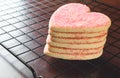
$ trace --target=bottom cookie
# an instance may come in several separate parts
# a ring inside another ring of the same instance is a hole
[[[49,49],[48,45],[45,45],[44,52],[44,54],[48,55],[55,58],[65,59],[70,60],[86,60],[95,59],[101,56],[103,52],[103,51],[98,52],[89,54],[85,54],[77,53],[73,54],[69,53],[63,53],[53,52],[49,51]]]

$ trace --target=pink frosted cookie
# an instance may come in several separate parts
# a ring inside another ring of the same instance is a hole
[[[44,54],[54,57],[59,58],[73,60],[84,60],[93,59],[97,58],[101,56],[103,52],[103,48],[106,41],[107,32],[109,27],[110,27],[111,21],[109,17],[101,13],[95,12],[90,12],[90,10],[88,6],[78,3],[70,3],[65,5],[64,5],[57,9],[53,14],[50,19],[49,24],[49,29],[48,36],[46,42],[46,44],[44,50]]]
[[[49,22],[49,26],[50,30],[62,32],[98,32],[106,30],[105,31],[109,28],[109,27],[111,23],[111,22],[108,16],[105,15],[101,13],[95,12],[90,12],[89,8],[85,5],[84,5],[77,3],[72,3],[65,5],[59,8],[55,11],[51,17],[50,21]]]

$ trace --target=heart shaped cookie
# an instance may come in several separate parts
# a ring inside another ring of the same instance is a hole
[[[70,3],[66,5],[64,5],[56,10],[51,17],[51,18],[49,22],[49,26],[51,30],[55,31],[64,32],[98,32],[103,31],[108,29],[111,23],[111,22],[108,16],[105,15],[101,13],[95,12],[90,12],[89,6],[88,8],[86,5],[85,5],[78,3]]]
[[[47,38],[46,43],[44,50],[44,54],[57,58],[67,59],[72,60],[84,60],[93,59],[97,58],[101,56],[103,52],[103,48],[106,41],[107,32],[109,27],[110,27],[111,21],[109,17],[101,13],[95,12],[90,12],[90,8],[88,6],[78,3],[71,3],[64,5],[57,9],[53,14],[50,19],[49,24],[49,29]]]

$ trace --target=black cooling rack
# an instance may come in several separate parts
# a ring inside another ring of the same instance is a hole
[[[30,69],[33,74],[34,78],[85,78],[116,78],[120,77],[120,26],[120,9],[113,7],[97,1],[95,0],[75,0],[77,1],[71,0],[5,0],[7,1],[1,0],[0,3],[0,45],[1,45],[13,55],[27,67]],[[109,30],[106,44],[104,48],[104,54],[99,58],[94,60],[80,61],[71,61],[58,59],[52,58],[43,54],[43,50],[45,43],[46,38],[48,29],[48,22],[51,15],[58,7],[62,5],[71,2],[79,2],[87,4],[91,9],[92,11],[96,11],[101,12],[107,15],[111,18],[112,22],[112,24]]]

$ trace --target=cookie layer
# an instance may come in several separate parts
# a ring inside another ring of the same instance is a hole
[[[49,48],[46,44],[45,46],[44,50],[44,54],[57,58],[60,58],[70,60],[88,60],[97,58],[101,56],[103,51],[97,52],[91,54],[87,54],[75,53],[73,54],[69,53],[65,53],[53,52],[49,51],[48,47]]]
[[[53,52],[66,53],[72,53],[70,54],[75,53],[81,53],[82,54],[93,53],[101,51],[103,48],[103,46],[98,47],[96,48],[82,49],[76,49],[68,48],[64,48],[53,46],[47,44],[45,45],[48,45],[49,49],[49,51]]]
[[[69,3],[71,4],[67,4],[63,6],[62,6],[55,11],[51,17],[49,22],[49,26],[50,30],[62,32],[95,32],[106,31],[109,27],[111,23],[111,21],[109,17],[101,13],[95,12],[90,12],[89,6],[88,8],[86,5],[85,5],[78,3]]]
[[[108,31],[95,32],[59,32],[53,31],[49,31],[49,34],[56,37],[66,37],[64,38],[68,37],[72,37],[70,38],[74,37],[76,38],[85,37],[93,37],[100,36],[108,33],[106,32]]]
[[[75,44],[73,43],[77,44],[82,43],[80,44],[91,43],[97,43],[105,40],[107,35],[101,36],[90,38],[71,38],[57,37],[49,35],[48,35],[47,38],[48,39],[50,39],[55,42],[64,43],[68,43]],[[48,41],[49,40],[47,40],[47,41]]]
[[[99,47],[104,45],[106,41],[106,40],[96,43],[86,44],[88,43],[84,44],[79,43],[81,44],[74,44],[76,43],[71,44],[67,43],[62,43],[51,41],[50,39],[46,39],[48,40],[47,43],[52,46],[60,47],[67,48],[80,49],[86,49]]]

